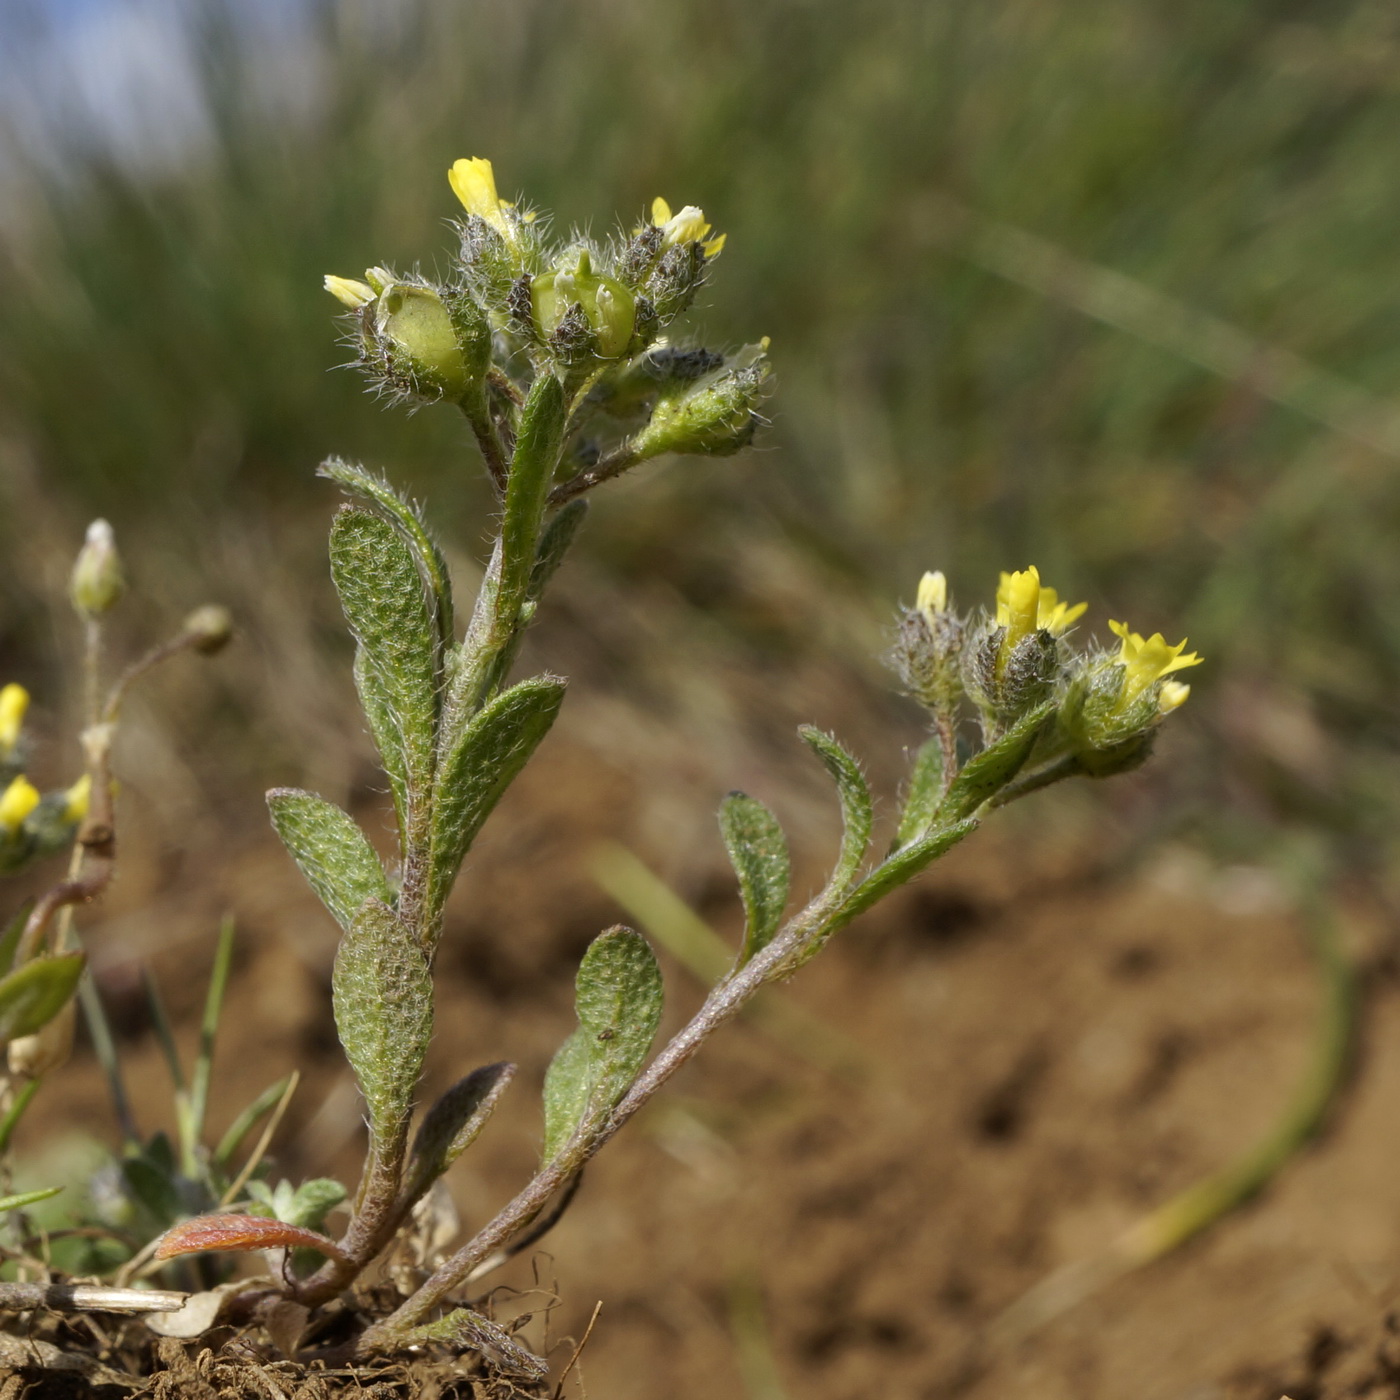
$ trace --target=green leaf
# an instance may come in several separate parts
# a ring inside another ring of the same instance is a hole
[[[144,1155],[126,1158],[119,1167],[128,1196],[143,1209],[154,1223],[160,1226],[169,1225],[186,1213],[173,1177],[173,1166],[167,1170]]]
[[[560,458],[567,419],[567,401],[561,382],[551,372],[543,372],[535,379],[521,412],[519,431],[508,477],[501,530],[502,558],[497,605],[502,616],[513,621],[527,596],[529,581],[535,568],[541,521],[549,488]]]
[[[358,696],[377,750],[389,781],[402,846],[406,833],[408,775],[403,747],[394,716],[382,679],[369,663],[368,655],[362,646],[356,646],[353,673]]]
[[[366,900],[374,899],[391,906],[395,898],[378,857],[356,823],[344,811],[309,791],[282,788],[269,791],[266,798],[275,830],[323,904],[347,933]]]
[[[921,746],[914,759],[895,843],[895,850],[905,846],[925,833],[932,824],[941,799],[941,792],[946,760],[939,737],[933,736]]]
[[[831,936],[896,888],[910,880],[934,860],[979,826],[977,819],[968,819],[950,826],[941,827],[913,843],[896,851],[872,871],[845,898],[827,918],[819,935],[804,947],[800,955],[782,970],[787,974],[804,964],[822,948]]]
[[[54,1186],[0,1197],[0,1211],[6,1212],[24,1207],[52,1197],[60,1193],[65,1188],[61,1186]]]
[[[661,972],[645,939],[621,925],[598,936],[585,953],[576,980],[576,1010],[580,1024],[553,1059],[545,1080],[545,1108],[544,1161],[553,1161],[573,1142],[579,1155],[590,1133],[599,1127],[639,1074],[659,1025],[663,999]]]
[[[1028,758],[1047,721],[1057,708],[1053,700],[1029,712],[999,739],[969,760],[955,779],[937,812],[937,820],[943,824],[969,817],[985,802],[1016,776]]]
[[[53,1019],[74,994],[85,963],[85,957],[81,952],[54,956],[36,957],[0,979],[0,1043],[35,1033]]]
[[[454,636],[453,604],[449,574],[445,559],[430,535],[419,509],[399,494],[386,480],[367,471],[361,466],[333,457],[324,462],[318,470],[318,475],[331,480],[373,502],[386,512],[413,552],[432,593],[439,632],[444,646],[450,646]]]
[[[798,732],[822,761],[836,783],[840,799],[844,826],[842,848],[828,886],[828,894],[835,896],[849,888],[868,847],[873,821],[873,808],[867,784],[857,762],[834,738],[811,726],[802,726]]]
[[[488,1360],[492,1372],[536,1387],[549,1377],[548,1363],[519,1344],[506,1329],[471,1308],[457,1308],[438,1320],[393,1335],[395,1348],[432,1343],[445,1344],[461,1351],[474,1350]]]
[[[528,599],[537,600],[541,597],[572,543],[588,512],[588,501],[578,499],[559,509],[545,527],[538,546],[536,558],[527,589]]]
[[[778,821],[764,804],[740,792],[732,792],[722,801],[719,817],[721,832],[739,884],[747,922],[737,965],[743,966],[770,941],[779,928],[788,901],[790,886],[790,860],[786,841]]]
[[[370,693],[361,700],[381,742],[387,772],[402,772],[409,800],[426,801],[433,775],[438,711],[439,640],[416,559],[398,531],[386,519],[346,506],[337,514],[331,530],[331,570],[349,625],[365,655],[360,669]]]
[[[474,716],[443,760],[438,777],[431,850],[427,903],[430,919],[441,910],[473,839],[506,789],[517,776],[556,719],[567,683],[555,677],[539,677],[524,681],[494,699]]]
[[[295,1190],[289,1208],[278,1217],[293,1225],[314,1230],[319,1228],[330,1211],[347,1198],[347,1190],[340,1182],[329,1178],[315,1178],[301,1183]]]
[[[482,1067],[460,1080],[439,1097],[426,1114],[415,1136],[401,1200],[405,1209],[421,1198],[475,1140],[516,1072],[515,1065],[503,1062]]]
[[[370,900],[359,912],[341,942],[332,974],[333,1008],[338,1033],[368,1109],[372,1145],[395,1141],[406,1131],[414,1091],[432,1031],[432,981],[427,959],[394,913],[378,900]]]
[[[220,1140],[212,1156],[213,1163],[220,1168],[225,1167],[237,1151],[243,1140],[259,1119],[274,1108],[286,1092],[291,1079],[289,1074],[270,1085],[241,1111]]]
[[[0,975],[7,973],[12,969],[16,952],[24,929],[36,901],[32,897],[25,900],[4,928],[3,932],[0,936]]]

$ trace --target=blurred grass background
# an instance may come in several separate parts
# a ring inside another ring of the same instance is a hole
[[[679,3],[304,0],[281,9],[207,0],[172,6],[103,0],[51,7],[8,0],[6,102],[0,102],[0,671],[56,677],[62,668],[55,593],[86,518],[112,519],[153,617],[210,596],[229,599],[288,667],[336,630],[319,556],[331,495],[311,469],[332,451],[393,470],[465,553],[480,541],[488,503],[462,426],[449,412],[385,413],[346,372],[322,273],[356,274],[369,263],[441,265],[451,247],[446,167],[466,153],[492,157],[502,186],[572,222],[632,221],[656,193],[699,205],[730,238],[696,321],[712,344],[772,336],[780,386],[762,451],[732,463],[677,463],[602,496],[585,544],[590,564],[619,585],[659,579],[757,649],[868,651],[923,568],[944,567],[964,604],[989,596],[997,570],[1036,562],[1051,583],[1146,632],[1160,629],[1204,653],[1173,790],[1179,810],[1221,844],[1295,820],[1335,833],[1350,853],[1388,870],[1400,782],[1396,690],[1400,672],[1400,406],[1392,389],[1400,372],[1400,13],[1383,2],[992,0],[973,6],[886,0]],[[146,128],[79,118],[59,61],[70,27],[136,15],[172,56],[146,95]],[[349,702],[291,690],[269,725],[328,744],[324,706]],[[226,734],[247,735],[238,694],[227,695]],[[762,595],[775,558],[787,583],[782,605]]]

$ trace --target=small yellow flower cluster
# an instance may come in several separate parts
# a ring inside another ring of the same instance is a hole
[[[0,839],[13,836],[42,800],[39,790],[21,773],[12,778],[0,794]],[[0,689],[0,761],[9,760],[17,749],[23,728],[23,722],[30,704],[30,693],[18,683],[9,683]],[[63,821],[76,824],[86,816],[90,799],[90,778],[86,774],[64,793]]]
[[[1163,681],[1159,693],[1159,712],[1164,715],[1180,707],[1189,696],[1191,686],[1175,681],[1167,681],[1162,679],[1176,671],[1200,664],[1203,659],[1196,653],[1185,653],[1186,639],[1174,646],[1167,643],[1160,632],[1147,639],[1129,629],[1126,623],[1110,621],[1109,627],[1121,640],[1118,664],[1124,668],[1125,678],[1118,706],[1120,710],[1126,709],[1151,685]]]

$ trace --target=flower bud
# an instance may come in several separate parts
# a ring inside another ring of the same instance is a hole
[[[935,714],[951,715],[955,710],[961,693],[960,662],[965,630],[963,620],[950,611],[946,578],[941,572],[924,573],[918,588],[915,608],[902,612],[890,660],[911,695]]]
[[[223,649],[231,639],[233,627],[232,617],[228,609],[220,605],[208,604],[196,609],[186,617],[182,630],[189,639],[189,645],[202,655],[212,655]]]
[[[377,294],[372,286],[367,283],[328,274],[323,279],[324,288],[350,310],[358,310],[375,300]]]
[[[66,1063],[71,1055],[74,1039],[76,1001],[70,998],[60,1011],[36,1033],[12,1040],[7,1047],[8,1070],[14,1076],[27,1079],[36,1079]]]
[[[648,424],[631,439],[631,449],[638,461],[666,453],[709,455],[731,455],[750,443],[761,420],[757,412],[771,370],[765,354],[769,343],[766,337],[760,344],[745,347],[733,359],[687,383],[683,381],[665,386],[659,395]]]
[[[125,582],[112,528],[106,520],[96,519],[88,526],[84,543],[78,554],[70,580],[70,596],[77,611],[86,618],[93,619],[107,612],[121,597],[125,589]]]
[[[0,689],[0,760],[7,759],[14,751],[19,742],[24,718],[30,703],[30,695],[24,687],[15,683],[9,683]]]

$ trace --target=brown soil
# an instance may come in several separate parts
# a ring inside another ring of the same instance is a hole
[[[1175,1255],[1088,1299],[1009,1352],[978,1351],[987,1324],[1049,1270],[1100,1249],[1135,1217],[1253,1144],[1281,1114],[1303,1070],[1320,999],[1317,974],[1281,885],[1257,869],[1222,869],[1170,844],[1133,859],[1152,778],[1146,773],[1078,793],[1046,793],[979,834],[916,887],[868,916],[778,995],[812,1022],[798,1037],[749,1020],[730,1028],[594,1165],[573,1208],[547,1241],[498,1275],[496,1315],[534,1314],[520,1336],[562,1369],[599,1302],[602,1310],[567,1390],[603,1400],[969,1396],[979,1400],[1262,1400],[1400,1396],[1400,1339],[1388,1309],[1400,1294],[1400,1026],[1383,922],[1358,896],[1344,909],[1349,947],[1371,968],[1357,1068],[1326,1133],[1260,1198]],[[586,853],[604,835],[629,844],[729,935],[738,912],[709,813],[735,782],[775,802],[794,834],[801,890],[815,884],[834,831],[831,801],[787,734],[789,718],[818,717],[876,760],[874,778],[889,792],[914,719],[895,703],[798,665],[778,696],[762,673],[726,676],[724,709],[660,683],[641,708],[623,702],[595,657],[591,679],[473,852],[447,935],[429,1094],[478,1064],[510,1057],[522,1071],[494,1124],[450,1178],[464,1224],[479,1223],[527,1177],[538,1145],[538,1080],[569,1025],[570,978],[586,939],[621,916],[588,876]],[[247,803],[181,863],[177,838],[129,843],[125,876],[89,939],[121,1025],[138,1105],[148,1128],[165,1114],[165,1073],[133,992],[137,959],[149,959],[184,1025],[196,1014],[218,912],[232,907],[241,926],[239,962],[220,1049],[216,1133],[242,1103],[294,1064],[304,1069],[299,1112],[278,1143],[278,1172],[353,1175],[360,1114],[335,1047],[327,986],[334,931]],[[21,1147],[78,1124],[100,1132],[110,1119],[99,1073],[83,1053],[36,1102]],[[701,989],[670,961],[668,1030],[697,1002]],[[763,726],[733,721],[760,696]],[[360,814],[374,820],[374,794],[360,788]],[[234,1366],[228,1355],[188,1365]]]

